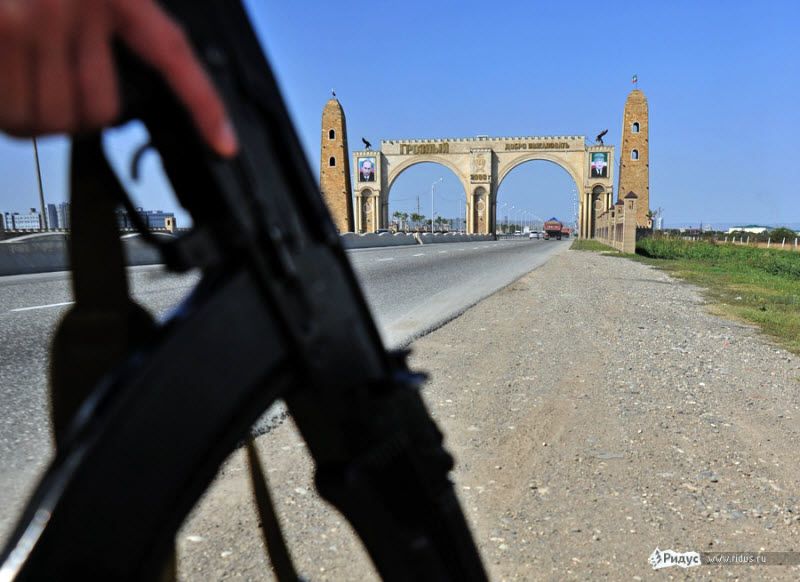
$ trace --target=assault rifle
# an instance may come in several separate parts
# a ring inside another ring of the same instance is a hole
[[[184,28],[223,97],[238,133],[241,151],[231,162],[216,157],[202,142],[182,108],[159,78],[126,53],[118,56],[125,111],[120,121],[140,119],[146,126],[179,201],[193,216],[193,231],[168,243],[158,241],[141,225],[141,235],[157,246],[172,271],[201,270],[200,283],[167,321],[158,324],[129,297],[114,209],[121,203],[138,217],[105,157],[99,135],[74,137],[71,162],[72,234],[70,247],[75,305],[65,317],[54,339],[51,377],[56,453],[0,558],[0,580],[55,580],[67,578],[134,580],[158,578],[170,562],[176,532],[225,459],[247,435],[254,422],[277,399],[284,400],[316,463],[316,489],[348,518],[365,545],[379,573],[387,580],[485,580],[484,569],[448,476],[453,462],[418,392],[423,377],[408,371],[404,354],[386,352],[305,159],[273,77],[241,4],[231,0],[171,0],[163,2]],[[279,580],[298,579],[276,523],[262,473],[253,475],[272,562]]]

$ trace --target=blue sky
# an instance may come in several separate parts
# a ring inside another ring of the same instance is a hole
[[[354,2],[250,0],[246,2],[274,67],[312,167],[319,173],[320,112],[334,87],[346,113],[351,148],[359,148],[362,135],[377,145],[381,139],[523,135],[584,135],[589,139],[607,127],[606,143],[619,147],[623,106],[635,72],[650,105],[651,208],[663,207],[667,224],[713,222],[800,223],[794,176],[799,152],[791,144],[800,133],[800,37],[795,30],[800,18],[800,3],[787,1],[556,2],[548,1],[509,1],[498,3],[455,1]],[[568,217],[572,212],[572,182],[562,169],[546,162],[531,162],[516,169],[501,187],[498,201],[543,217]],[[436,178],[445,178],[437,189],[436,214],[460,216],[463,190],[448,169],[429,164],[412,167],[400,177],[390,193],[390,210],[415,210],[418,194],[422,213],[430,215],[430,185]],[[21,210],[38,205],[31,142],[0,138],[0,211]],[[46,138],[40,143],[47,202],[65,200],[66,150],[63,138]],[[178,210],[153,159],[149,159],[142,184],[129,185],[140,204],[151,209]],[[107,147],[119,167],[144,137],[139,127],[115,132]]]

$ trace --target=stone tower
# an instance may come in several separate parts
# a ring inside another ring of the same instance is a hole
[[[629,192],[634,192],[637,196],[637,227],[649,227],[651,223],[648,217],[649,205],[649,128],[647,99],[639,89],[634,89],[629,93],[624,109],[619,174],[618,196],[622,200]]]
[[[347,144],[345,114],[339,101],[334,97],[329,100],[324,107],[322,116],[320,186],[323,197],[331,214],[336,227],[339,232],[354,232],[353,206],[349,162],[349,152]]]

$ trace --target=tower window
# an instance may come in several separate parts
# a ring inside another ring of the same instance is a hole
[[[639,133],[640,129],[640,126],[638,122],[634,122],[632,125],[632,133]]]
[[[335,131],[334,129],[330,129],[328,133],[328,137],[332,140],[335,139]],[[637,130],[635,131],[638,131],[638,126],[637,124]]]
[[[634,149],[631,152],[631,159],[634,160],[638,160],[639,158],[639,154],[638,150]]]
[[[334,157],[330,157],[329,160],[329,166],[331,167],[335,167],[336,165],[336,158]]]

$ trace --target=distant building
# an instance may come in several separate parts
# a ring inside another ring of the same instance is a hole
[[[144,210],[141,208],[137,208],[137,213],[145,225],[149,229],[174,229],[176,224],[174,213],[170,212],[164,212],[160,210]],[[125,210],[117,210],[118,225],[120,229],[125,229],[130,230],[136,228],[131,218]]]
[[[727,230],[727,234],[731,234],[735,232],[745,232],[755,234],[760,234],[765,232],[770,229],[766,227],[755,225],[749,225],[745,226],[736,226],[732,227]]]
[[[52,230],[65,230],[69,229],[69,214],[70,202],[63,202],[58,204],[47,204],[47,227]]]
[[[10,213],[8,212],[4,213],[4,222],[5,230],[39,230],[41,227],[40,213],[34,208],[30,208],[30,212],[22,214],[14,212]]]
[[[64,202],[57,205],[57,228],[66,230],[70,228],[70,202]]]
[[[57,229],[62,228],[59,226],[58,219],[57,206],[54,204],[47,204],[47,227],[50,229]]]

